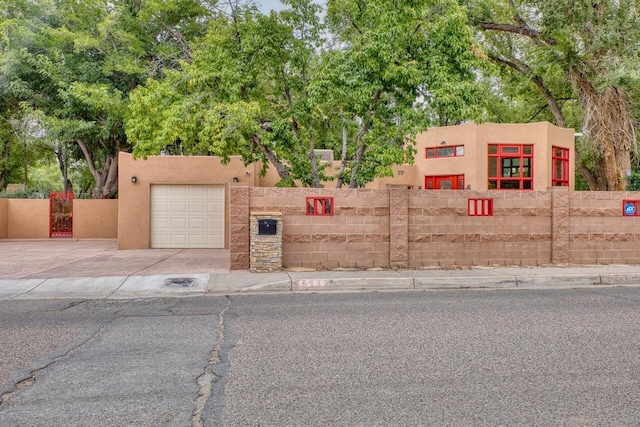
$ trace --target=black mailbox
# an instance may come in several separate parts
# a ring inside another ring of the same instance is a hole
[[[277,235],[277,219],[258,219],[258,235]]]

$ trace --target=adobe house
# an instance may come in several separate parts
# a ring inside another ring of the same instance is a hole
[[[119,153],[118,245],[120,249],[165,248],[229,248],[229,216],[234,214],[237,205],[230,198],[230,188],[234,186],[259,187],[273,187],[279,179],[272,167],[264,177],[259,176],[260,164],[245,166],[239,157],[233,157],[227,165],[214,157],[152,156],[145,160],[134,160],[131,154]],[[401,165],[394,167],[395,177],[379,179],[367,185],[368,189],[404,188],[431,190],[439,189],[484,191],[497,190],[534,190],[543,191],[552,186],[565,186],[572,190],[574,183],[574,132],[544,122],[528,124],[467,124],[449,127],[433,128],[416,136],[416,157],[413,165]],[[339,168],[339,162],[334,162],[327,172]]]
[[[574,160],[575,154],[573,129],[560,128],[545,122],[528,124],[465,124],[457,126],[432,128],[418,135],[416,139],[417,154],[415,159],[416,175],[421,182],[414,183],[423,189],[524,190],[544,190],[553,186],[567,186],[574,189]]]

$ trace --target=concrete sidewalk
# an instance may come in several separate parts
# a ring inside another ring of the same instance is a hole
[[[399,290],[478,289],[519,289],[630,286],[640,286],[640,266],[614,265],[555,267],[480,267],[453,269],[326,271],[289,270],[277,273],[251,273],[247,271],[229,271],[229,256],[227,250],[136,250],[118,251],[115,240],[82,240],[23,241],[0,240],[0,300],[68,298],[79,299],[115,299],[268,292],[384,291]]]
[[[243,272],[202,274],[116,275],[112,276],[24,279],[0,279],[0,300],[27,299],[117,299],[237,294],[268,292],[324,292],[424,290],[485,289],[532,289],[601,288],[615,286],[640,286],[640,266],[611,266],[567,267],[543,267],[535,268],[517,267],[475,268],[455,270],[443,269],[416,270],[316,271],[285,271],[277,273],[257,273]]]

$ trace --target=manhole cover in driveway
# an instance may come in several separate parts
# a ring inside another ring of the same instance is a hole
[[[184,288],[189,287],[193,287],[196,282],[196,278],[182,277],[183,278],[168,278],[163,282],[163,286],[170,287]]]

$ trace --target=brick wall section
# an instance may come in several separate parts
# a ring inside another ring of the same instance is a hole
[[[390,218],[389,201],[389,191],[365,189],[250,188],[250,212],[279,211],[283,212],[283,267],[288,268],[296,267],[315,268],[358,268],[389,267],[389,222]],[[306,215],[306,197],[334,197],[334,216],[314,216]]]
[[[232,184],[229,188],[229,236],[230,270],[246,270],[250,268],[250,229],[249,206],[249,187],[245,186],[238,186]]]
[[[622,200],[640,200],[640,192],[569,192],[570,204],[569,212],[570,220],[569,233],[570,261],[577,264],[640,264],[640,216],[622,216]]]
[[[568,263],[570,259],[569,236],[569,191],[567,187],[553,187],[549,189],[552,197],[552,263],[557,264],[561,264]]]
[[[408,267],[408,257],[409,243],[408,245],[409,221],[408,211],[409,203],[409,190],[397,189],[392,189],[389,196],[390,202],[390,267],[395,268],[404,268]]]
[[[409,205],[409,267],[416,268],[428,266],[511,265],[530,265],[549,264],[551,260],[551,211],[550,196],[549,192],[525,191],[457,191],[451,190],[429,191],[411,190]],[[468,216],[468,198],[493,198],[494,216]]]
[[[230,245],[233,269],[247,269],[249,264],[249,212],[277,211],[283,213],[283,267],[336,268],[408,267],[417,268],[433,266],[583,264],[640,264],[640,217],[623,217],[622,200],[640,200],[640,192],[578,192],[556,187],[547,191],[452,191],[340,189],[306,189],[248,188],[236,189],[232,186]],[[335,216],[306,216],[305,211],[306,197],[335,197]],[[467,216],[468,198],[493,198],[494,216]],[[233,204],[244,200],[247,207],[244,211]]]

